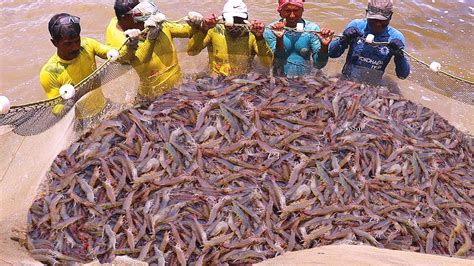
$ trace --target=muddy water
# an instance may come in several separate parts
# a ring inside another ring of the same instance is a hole
[[[106,26],[113,15],[113,0],[60,0],[14,0],[0,0],[0,33],[0,94],[10,98],[15,105],[43,99],[44,95],[38,80],[38,74],[41,67],[55,51],[49,40],[47,22],[54,13],[67,12],[81,17],[83,35],[103,41]],[[424,0],[396,1],[396,12],[392,24],[404,33],[408,41],[407,51],[429,62],[433,60],[441,62],[445,70],[473,79],[474,75],[473,46],[474,0]],[[324,27],[329,27],[340,33],[351,19],[363,17],[366,1],[339,1],[307,1],[304,17],[313,21]],[[432,93],[427,90],[405,82],[402,91],[406,97],[423,104],[438,112],[464,131],[474,133],[474,124],[471,120],[474,115],[474,108]],[[178,19],[186,15],[188,11],[193,10],[205,14],[220,13],[224,0],[180,0],[178,1],[158,1],[161,11],[172,19]],[[276,7],[276,0],[260,0],[256,1],[247,1],[251,18],[258,18],[268,23],[278,18]],[[206,64],[205,52],[197,57],[188,57],[184,52],[185,40],[176,41],[180,51],[181,64],[186,73],[203,70]],[[329,69],[340,69],[339,65],[334,63]]]

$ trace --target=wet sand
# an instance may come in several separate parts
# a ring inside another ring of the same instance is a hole
[[[277,265],[281,266],[286,265],[350,265],[354,266],[359,265],[375,265],[379,266],[392,265],[416,265],[420,266],[445,265],[454,265],[461,266],[473,265],[473,261],[462,259],[415,253],[382,249],[364,245],[337,245],[325,246],[303,251],[287,253],[282,256],[257,264],[260,266],[266,266]]]

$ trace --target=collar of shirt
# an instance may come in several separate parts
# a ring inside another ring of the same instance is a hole
[[[72,64],[78,60],[78,58],[82,55],[80,54],[75,58],[71,60],[66,60],[60,57],[57,53],[56,51],[55,55],[59,60],[60,63],[69,65]]]

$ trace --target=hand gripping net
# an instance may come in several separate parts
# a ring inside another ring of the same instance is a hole
[[[474,105],[474,81],[470,80],[470,79],[457,76],[442,70],[434,71],[430,68],[430,64],[428,64],[422,60],[404,50],[401,51],[407,56],[410,62],[411,72],[407,79],[421,86],[434,92],[470,105]],[[374,42],[371,44],[378,46],[385,46],[389,43],[379,42]],[[386,69],[390,74],[395,75],[394,67],[392,66]],[[370,77],[375,71],[367,69],[367,77],[370,81]]]
[[[75,86],[75,95],[71,98],[66,100],[59,96],[55,98],[43,101],[17,106],[13,106],[8,113],[0,116],[0,126],[8,126],[12,127],[12,131],[17,134],[23,136],[30,136],[42,133],[57,123],[72,110],[76,102],[80,100],[83,96],[104,84],[122,75],[127,71],[131,69],[131,66],[127,66],[107,60],[92,73]],[[60,104],[65,106],[59,113],[53,113],[53,108]],[[120,51],[129,40],[128,38],[119,49]]]

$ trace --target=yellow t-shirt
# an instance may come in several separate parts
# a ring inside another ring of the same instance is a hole
[[[201,31],[193,35],[188,44],[188,54],[192,56],[200,53],[203,49],[207,47],[209,56],[209,67],[211,72],[220,75],[226,76],[243,74],[249,72],[251,69],[254,57],[257,55],[261,64],[265,67],[271,67],[273,59],[273,55],[272,51],[264,39],[257,41],[253,33],[249,33],[236,38],[232,38],[225,29],[224,25],[220,24],[209,30],[206,34]]]
[[[148,40],[141,41],[133,59],[131,60],[131,64],[134,68],[139,76],[140,80],[140,86],[138,92],[141,97],[152,99],[157,97],[177,86],[181,80],[183,75],[179,65],[176,48],[173,42],[173,38],[187,38],[191,37],[193,31],[192,27],[186,24],[181,24],[166,22],[162,25],[161,32],[156,40],[152,41]],[[106,32],[106,43],[110,46],[115,47],[119,47],[125,42],[126,38],[123,31],[117,28],[117,18],[113,18],[108,25]]]
[[[83,37],[81,40],[81,50],[79,56],[72,60],[62,60],[56,52],[42,68],[40,74],[40,82],[49,100],[60,96],[59,89],[61,86],[67,84],[76,85],[93,72],[96,68],[96,63],[95,56],[105,59],[110,48],[100,43],[93,39]],[[102,111],[106,104],[106,100],[100,88],[97,88],[89,93],[76,104],[76,114],[79,119],[91,117]],[[59,112],[58,107],[52,112]]]

